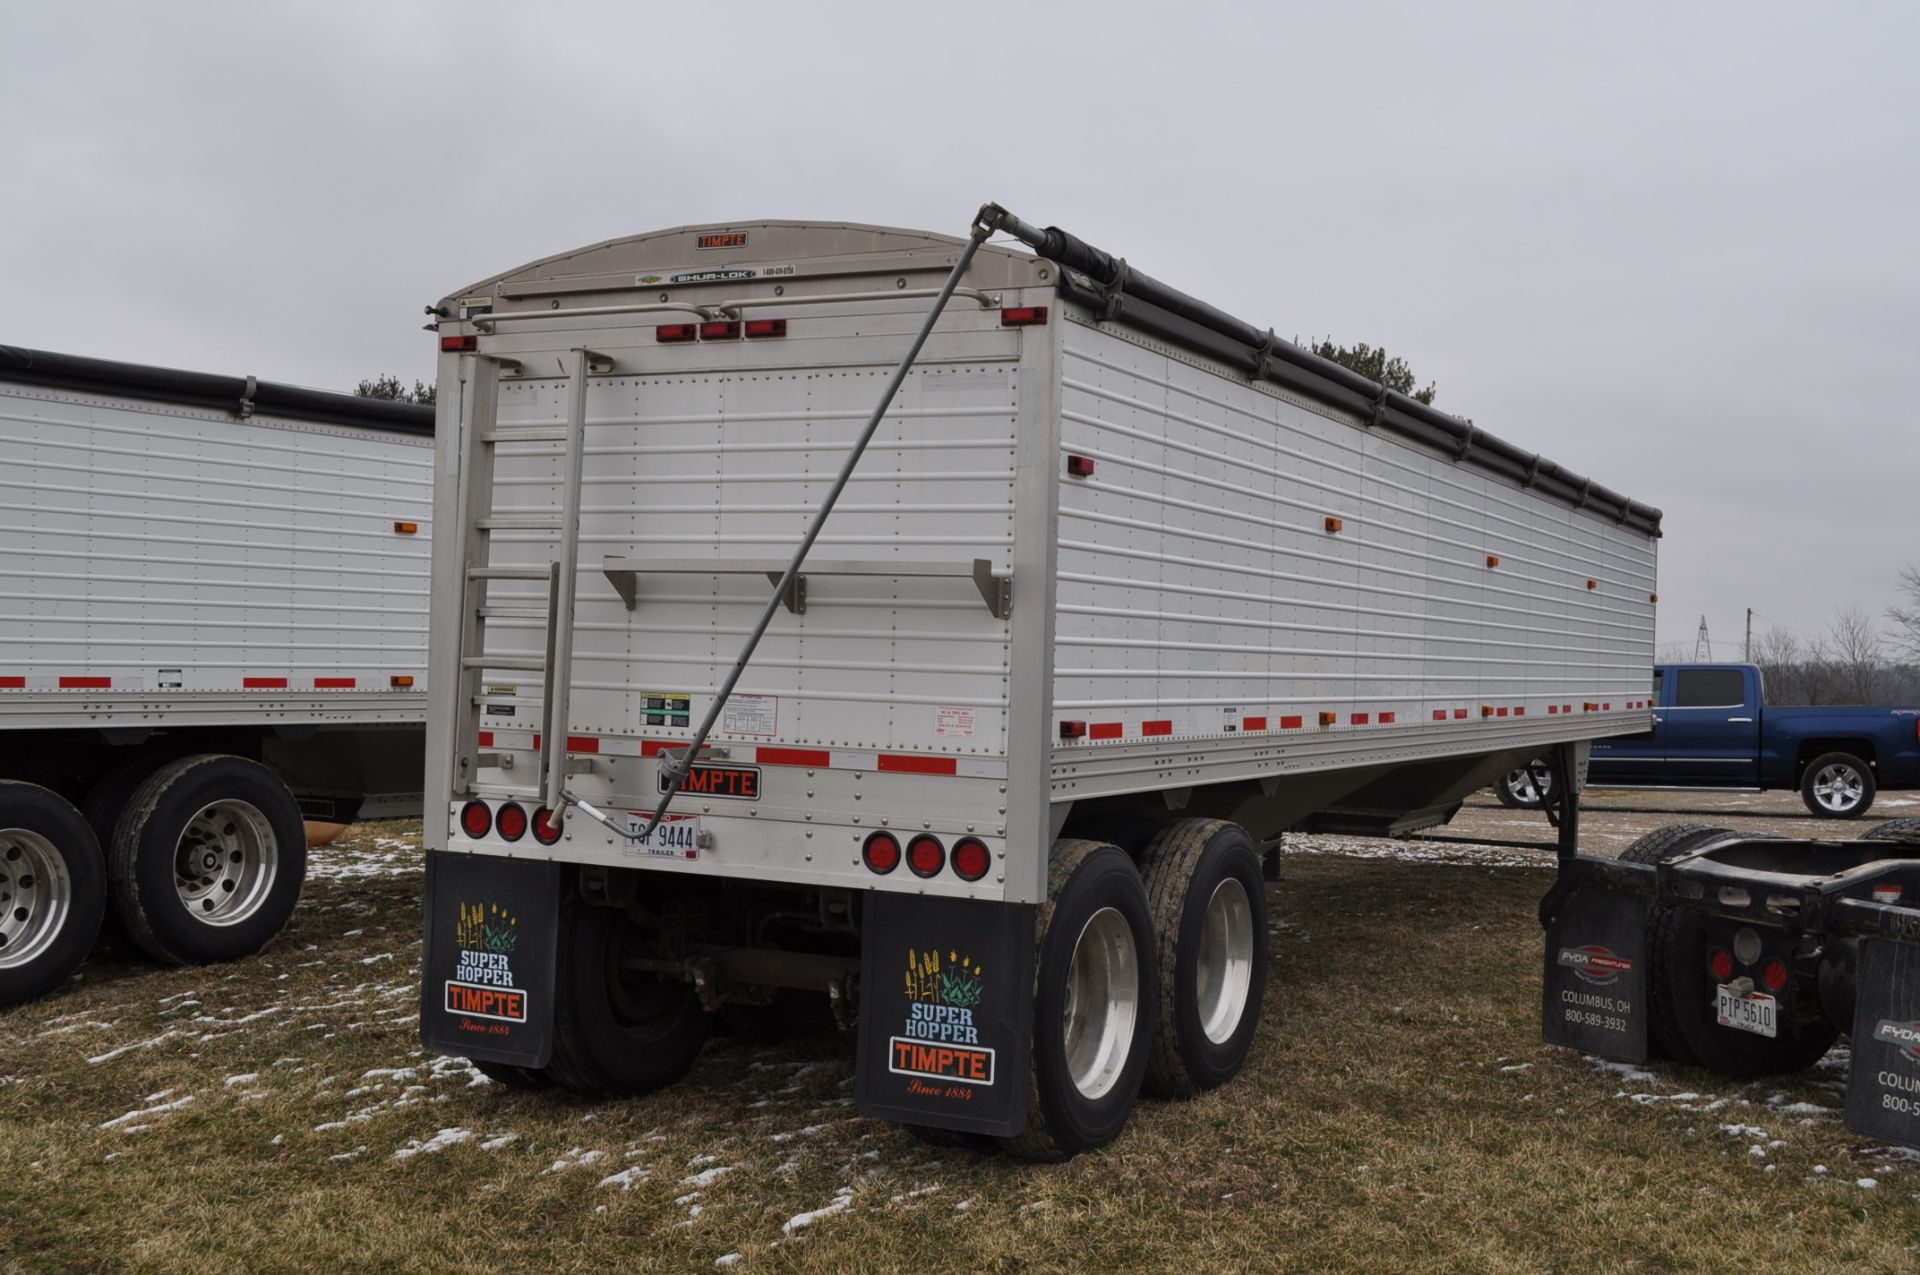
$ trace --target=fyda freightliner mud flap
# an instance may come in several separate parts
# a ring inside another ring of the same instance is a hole
[[[1017,1133],[1026,1123],[1034,978],[1034,908],[1030,905],[1002,904],[875,892],[867,897],[863,929],[856,1099],[862,1114],[918,1125],[993,1135]]]
[[[421,1037],[424,1045],[435,1052],[527,1067],[542,1067],[550,1060],[560,878],[559,864],[478,855],[431,852],[427,855],[424,952],[422,967]]]
[[[1860,1133],[1913,1147],[1920,1147],[1920,944],[1878,937],[1862,941],[1857,978],[1856,1010],[1851,1041],[1851,1068],[1845,1117],[1847,1125]]]
[[[1647,900],[1587,882],[1574,889],[1560,904],[1548,928],[1543,993],[1543,1033],[1545,1041],[1620,1061],[1641,1062],[1648,1057],[1647,1002]]]

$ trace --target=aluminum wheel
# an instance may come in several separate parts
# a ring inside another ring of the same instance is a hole
[[[64,858],[47,838],[34,832],[16,828],[0,830],[0,968],[22,967],[43,952],[63,930],[72,906],[72,884]]]
[[[1252,975],[1254,944],[1252,908],[1245,889],[1239,879],[1229,876],[1220,883],[1209,900],[1202,926],[1197,963],[1197,1005],[1201,1026],[1208,1040],[1218,1045],[1227,1042],[1238,1029],[1245,1012]]]
[[[207,804],[187,823],[175,853],[175,888],[182,903],[194,918],[208,925],[225,926],[236,924],[257,912],[271,891],[278,870],[279,846],[270,824],[260,809],[240,799],[226,799]]]
[[[1509,794],[1523,806],[1544,805],[1552,785],[1551,769],[1543,763],[1531,763],[1509,773],[1505,780]]]
[[[1815,799],[1824,809],[1837,813],[1848,813],[1860,804],[1864,796],[1864,779],[1853,766],[1843,763],[1835,763],[1821,768],[1816,774],[1813,787]]]
[[[1068,1072],[1079,1093],[1090,1100],[1102,1098],[1117,1082],[1129,1058],[1140,1001],[1140,968],[1132,931],[1121,911],[1106,906],[1090,917],[1077,939],[1071,960],[1064,998],[1064,1041]]]

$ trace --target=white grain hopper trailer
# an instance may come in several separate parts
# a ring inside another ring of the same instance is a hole
[[[230,959],[259,950],[291,915],[305,877],[306,822],[414,814],[421,806],[432,448],[432,409],[257,381],[0,346],[0,869],[0,1006],[57,988],[85,960],[105,919],[148,955],[173,964]]]
[[[1053,1158],[1106,1143],[1122,1130],[1140,1090],[1185,1095],[1229,1081],[1243,1064],[1260,1012],[1267,957],[1263,861],[1289,828],[1393,834],[1445,822],[1466,795],[1545,749],[1566,774],[1562,835],[1570,835],[1587,741],[1648,728],[1658,513],[1219,312],[1059,230],[1038,230],[989,205],[965,239],[861,225],[768,221],[674,229],[596,244],[487,279],[433,306],[440,336],[423,1039],[510,1082],[620,1095],[669,1084],[693,1062],[715,1011],[797,989],[828,994],[844,1025],[857,1021],[859,1105],[939,1141],[1000,1139],[1016,1153]]]

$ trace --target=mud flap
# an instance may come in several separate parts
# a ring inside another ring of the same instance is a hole
[[[526,1067],[544,1067],[551,1055],[553,991],[556,966],[560,869],[557,863],[431,852],[427,855],[425,898],[425,947],[422,964],[421,1043],[434,1052]]]
[[[1548,928],[1543,993],[1543,1035],[1546,1042],[1621,1061],[1642,1062],[1648,1057],[1647,901],[1642,897],[1587,882],[1574,889],[1560,904]]]
[[[1912,1147],[1920,1147],[1920,945],[1884,938],[1871,938],[1862,943],[1858,970],[1856,1009],[1851,1042],[1851,1065],[1845,1119],[1848,1127],[1863,1134]]]
[[[867,896],[863,928],[856,1099],[862,1114],[921,1126],[994,1135],[1017,1133],[1026,1123],[1034,981],[1034,906],[877,893]]]

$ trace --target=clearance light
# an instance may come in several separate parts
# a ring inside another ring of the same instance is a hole
[[[1084,721],[1062,720],[1059,725],[1059,732],[1060,738],[1066,740],[1079,739],[1086,736],[1088,732],[1088,724]]]
[[[692,342],[698,338],[699,326],[691,323],[660,325],[656,327],[656,342],[661,343],[675,343]]]
[[[394,521],[393,525],[394,533],[408,535],[418,534],[418,524],[414,522]]]
[[[391,688],[404,689],[411,688],[414,684],[415,678],[410,675],[391,675],[389,681]]]
[[[747,321],[744,328],[745,336],[750,339],[783,337],[787,336],[787,319],[761,319]]]
[[[1788,970],[1784,962],[1777,957],[1768,960],[1761,970],[1761,982],[1769,992],[1777,994],[1785,988],[1788,980]]]
[[[556,844],[562,834],[562,825],[555,819],[553,810],[543,806],[537,810],[532,822],[532,827],[535,838],[540,844],[549,845]]]
[[[1325,529],[1328,534],[1337,534],[1342,531],[1344,525],[1342,519],[1330,516],[1325,518]]]
[[[440,348],[442,352],[472,352],[477,351],[478,336],[473,334],[441,336],[440,341]]]
[[[740,339],[741,333],[741,323],[737,321],[726,321],[712,321],[701,324],[699,330],[700,339],[708,341]]]
[[[1070,476],[1078,478],[1088,478],[1095,472],[1095,462],[1092,458],[1078,455],[1069,455],[1066,464],[1067,471]]]
[[[1712,977],[1718,982],[1725,983],[1732,978],[1735,966],[1732,955],[1724,949],[1716,948],[1710,955],[1709,966]]]
[[[481,801],[470,801],[463,808],[460,818],[462,829],[471,839],[480,839],[487,836],[492,826],[492,816],[487,806]]]
[[[867,867],[874,873],[884,875],[893,871],[899,864],[902,857],[900,844],[892,834],[885,832],[875,832],[868,837],[863,848],[862,857]]]
[[[1498,568],[1501,563],[1500,557],[1496,555],[1488,555],[1486,559],[1486,564],[1488,568]]]
[[[509,803],[501,806],[496,819],[496,830],[503,839],[510,842],[515,842],[521,839],[528,830],[529,822],[526,811],[516,803]]]
[[[1325,727],[1335,725],[1337,721],[1337,714],[1333,712],[1322,711],[1318,715],[1318,721],[1320,726]]]
[[[1029,306],[1027,307],[1010,307],[1001,309],[1001,323],[1003,327],[1045,325],[1048,319],[1048,308],[1044,306]]]
[[[965,838],[956,844],[951,854],[954,872],[966,881],[976,881],[985,876],[991,865],[991,855],[984,843],[972,838]]]
[[[936,876],[944,866],[946,857],[943,845],[938,839],[929,835],[921,835],[911,840],[907,852],[907,863],[915,875],[925,878]]]
[[[1586,582],[1586,588],[1591,591],[1597,589],[1597,581],[1593,579],[1588,579]]]

